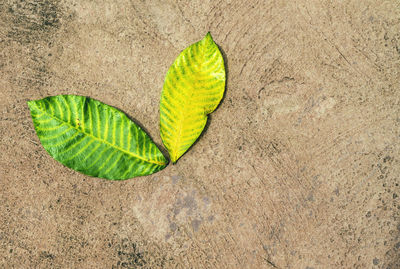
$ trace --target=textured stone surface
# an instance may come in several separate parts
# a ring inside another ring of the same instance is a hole
[[[327,268],[399,268],[400,252],[400,74],[400,7],[397,1],[288,1],[151,1],[6,0],[0,3],[0,267],[11,268]],[[209,30],[225,54],[228,72],[228,84],[225,98],[218,110],[212,114],[210,124],[199,142],[177,163],[154,175],[121,182],[112,182],[84,176],[58,164],[43,149],[34,131],[26,101],[59,94],[78,94],[92,97],[121,109],[146,128],[157,143],[161,143],[158,124],[158,105],[164,77],[169,66],[182,49],[203,37]]]

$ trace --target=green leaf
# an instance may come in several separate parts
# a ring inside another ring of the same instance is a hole
[[[207,120],[207,115],[214,111],[220,102],[223,96],[225,88],[225,70],[223,58],[217,46],[214,42],[209,32],[201,41],[193,44],[184,50],[176,59],[168,71],[165,80],[162,93],[160,105],[160,125],[161,137],[165,146],[169,152],[171,160],[175,163],[190,147],[197,139],[205,127]]]
[[[157,147],[146,133],[123,113],[117,109],[95,100],[81,96],[69,95],[60,95],[29,102],[28,103],[36,132],[43,146],[52,157],[68,167],[91,176],[115,180],[120,180],[154,173],[166,167],[168,162]]]

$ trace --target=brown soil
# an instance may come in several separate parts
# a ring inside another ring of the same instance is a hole
[[[147,1],[9,0],[0,5],[0,268],[323,268],[400,268],[400,9],[397,1],[264,1]],[[212,114],[207,130],[198,143],[175,164],[154,175],[120,182],[113,182],[85,176],[66,168],[51,158],[42,147],[34,131],[26,101],[59,94],[76,94],[89,96],[121,109],[145,127],[156,142],[160,143],[158,105],[164,77],[169,66],[182,49],[203,37],[209,30],[225,55],[228,72],[226,95],[218,110]]]

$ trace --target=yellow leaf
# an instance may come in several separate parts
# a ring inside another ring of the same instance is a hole
[[[190,147],[197,139],[205,127],[207,120],[207,115],[214,111],[220,102],[223,96],[225,88],[225,70],[223,58],[217,46],[214,42],[209,32],[202,40],[189,46],[178,56],[168,71],[165,80],[162,93],[160,107],[160,123],[161,137],[165,146],[169,152],[171,161],[175,163]]]

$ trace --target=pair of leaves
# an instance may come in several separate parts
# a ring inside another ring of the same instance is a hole
[[[167,166],[168,161],[148,135],[122,112],[101,102],[83,96],[67,95],[61,95],[28,102],[36,132],[43,146],[52,157],[68,167],[87,175],[115,180],[120,180],[154,173],[161,170]],[[223,96],[225,85],[225,72],[223,58],[209,32],[204,39],[188,47],[181,53],[167,72],[162,93],[160,107],[160,126],[161,138],[170,155],[171,160],[175,163],[190,147],[197,139],[203,130],[207,121],[207,115],[215,110]]]

